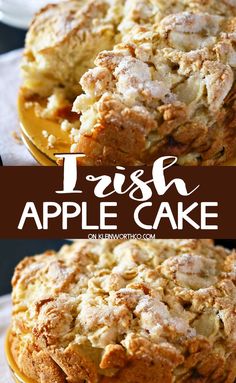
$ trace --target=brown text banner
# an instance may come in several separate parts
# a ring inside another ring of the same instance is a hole
[[[121,167],[77,167],[76,185],[73,184],[75,177],[69,177],[65,186],[64,167],[0,167],[1,196],[1,211],[0,238],[113,238],[119,234],[132,236],[139,234],[144,238],[151,236],[162,238],[236,238],[236,230],[235,217],[236,213],[235,172],[235,167],[201,167],[197,168],[185,167],[171,167],[162,171],[160,167],[154,172],[152,167],[143,167],[139,168],[129,167],[125,169]]]

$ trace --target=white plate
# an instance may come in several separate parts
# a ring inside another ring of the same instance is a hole
[[[12,15],[4,13],[3,11],[0,11],[0,20],[1,22],[14,27],[22,29],[27,29],[29,25],[30,22],[28,17],[24,18],[20,18],[17,16]]]
[[[56,3],[60,0],[4,0],[0,0],[0,21],[11,26],[23,29],[27,29],[29,26],[34,14],[42,7],[49,3]]]

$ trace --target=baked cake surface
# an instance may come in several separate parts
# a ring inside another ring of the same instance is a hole
[[[149,383],[196,382],[233,383],[236,378],[236,254],[220,247],[215,247],[211,240],[198,240],[98,241],[79,240],[69,246],[65,246],[57,253],[50,251],[38,256],[26,258],[17,266],[13,280],[13,306],[11,340],[11,350],[14,358],[24,374],[39,383],[83,383]]]
[[[64,90],[64,97],[73,97],[81,91],[79,83],[81,76],[85,71],[93,66],[93,62],[96,56],[101,50],[113,48],[117,24],[120,20],[120,9],[122,4],[121,0],[68,0],[54,4],[50,4],[35,15],[28,33],[27,34],[22,68],[24,80],[24,86],[30,94],[37,94],[43,97],[51,96],[58,88]]]
[[[180,165],[212,165],[220,163],[233,156],[236,148],[235,99],[235,78],[236,56],[235,46],[236,26],[236,3],[231,1],[157,1],[126,1],[127,11],[119,27],[122,34],[122,43],[115,46],[113,50],[101,52],[95,60],[96,66],[83,75],[80,83],[85,93],[79,96],[74,104],[73,110],[81,114],[81,136],[76,149],[87,154],[85,163],[89,165],[103,164],[107,165],[116,164],[131,165],[150,164],[161,155],[174,155],[178,157]]]
[[[235,81],[236,55],[235,47],[236,35],[236,4],[234,0],[89,0],[68,0],[45,7],[35,17],[27,36],[24,58],[22,65],[24,80],[23,84],[26,100],[36,102],[36,115],[45,118],[55,118],[61,123],[61,129],[67,131],[71,142],[70,152],[82,152],[87,155],[80,163],[87,165],[136,165],[151,164],[162,155],[177,155],[179,165],[216,165],[236,156]],[[48,100],[39,106],[38,97]],[[73,102],[73,118],[71,123],[71,110]]]

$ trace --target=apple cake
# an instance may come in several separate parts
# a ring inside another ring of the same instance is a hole
[[[85,165],[142,165],[151,164],[162,155],[178,157],[178,165],[218,165],[236,156],[235,81],[236,55],[236,0],[68,0],[46,6],[36,15],[28,32],[22,66],[24,79],[23,84],[24,96],[29,107],[33,105],[37,116],[55,119],[60,123],[62,131],[67,132],[71,146],[70,152],[82,152],[87,156],[79,163]]]
[[[65,246],[57,253],[49,250],[43,254],[24,259],[17,267],[13,279],[13,308],[10,344],[13,357],[23,374],[38,383],[173,383],[224,383],[235,383],[236,376],[236,253],[214,245],[212,240],[81,240]]]
[[[29,101],[37,101],[41,98],[49,98],[47,106],[38,111],[39,116],[46,117],[59,109],[67,106],[81,90],[79,82],[81,75],[93,66],[93,62],[97,54],[102,50],[112,48],[114,44],[116,32],[116,26],[120,20],[120,16],[122,0],[70,0],[68,1],[62,1],[56,4],[50,4],[37,13],[34,18],[27,34],[23,59],[22,64],[23,84],[23,88]]]
[[[83,163],[89,165],[136,165],[151,164],[161,155],[177,156],[179,165],[214,165],[225,161],[235,154],[236,144],[235,93],[236,43],[236,2],[212,0],[204,1],[195,0],[189,1],[134,1],[129,0],[126,4],[127,10],[119,27],[123,40],[112,49],[99,53],[95,61],[95,68],[89,69],[82,77],[80,82],[84,92],[74,101],[73,111],[81,114],[80,140],[78,140],[76,150],[87,154]]]

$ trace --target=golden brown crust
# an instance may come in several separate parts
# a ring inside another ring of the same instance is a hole
[[[215,0],[167,0],[144,0],[66,0],[46,7],[37,14],[27,35],[25,53],[22,67],[24,75],[24,88],[30,98],[36,94],[43,98],[48,97],[47,106],[36,103],[35,111],[40,117],[58,119],[61,124],[60,110],[69,109],[78,95],[73,107],[73,119],[77,112],[78,121],[73,124],[62,125],[70,135],[71,143],[71,152],[83,152],[87,157],[79,162],[84,165],[134,165],[151,164],[161,155],[177,156],[179,165],[216,165],[224,162],[236,155],[235,80],[236,56],[235,46],[236,36],[236,3],[232,0],[219,1]]]
[[[236,378],[236,320],[235,253],[213,245],[212,241],[206,240],[97,241],[82,240],[62,248],[58,253],[48,252],[38,256],[25,259],[16,269],[13,281],[13,310],[11,340],[11,348],[14,359],[23,373],[40,383],[52,382],[57,383],[81,383],[85,381],[92,383],[149,383],[175,382],[179,383],[196,381],[208,383],[234,382]]]
[[[38,94],[43,97],[51,96],[57,88],[64,91],[64,97],[71,99],[81,91],[79,84],[80,77],[87,69],[92,67],[94,59],[100,50],[113,48],[116,26],[120,19],[119,10],[119,3],[121,7],[121,2],[105,0],[70,0],[60,2],[57,4],[50,4],[37,13],[33,20],[26,38],[26,43],[22,65],[22,69],[24,78],[24,86],[31,95]]]
[[[62,370],[56,362],[50,357],[49,353],[41,350],[30,342],[24,344],[24,347],[19,347],[21,340],[17,338],[15,334],[12,334],[10,337],[11,350],[14,360],[17,361],[24,375],[32,379],[41,383],[48,383],[49,376],[51,382],[60,383],[65,383],[66,379],[66,376]]]
[[[85,94],[79,96],[74,104],[73,110],[81,114],[81,136],[76,149],[85,153],[87,157],[81,163],[89,165],[127,165],[150,164],[161,155],[176,155],[180,165],[213,165],[221,163],[234,156],[236,150],[235,117],[235,81],[236,53],[234,48],[236,31],[235,4],[227,2],[221,3],[215,1],[167,2],[166,8],[159,0],[153,3],[135,2],[127,13],[119,27],[122,34],[122,43],[114,47],[112,51],[101,52],[96,59],[96,67],[83,75],[80,82]],[[149,12],[151,18],[144,19]]]

